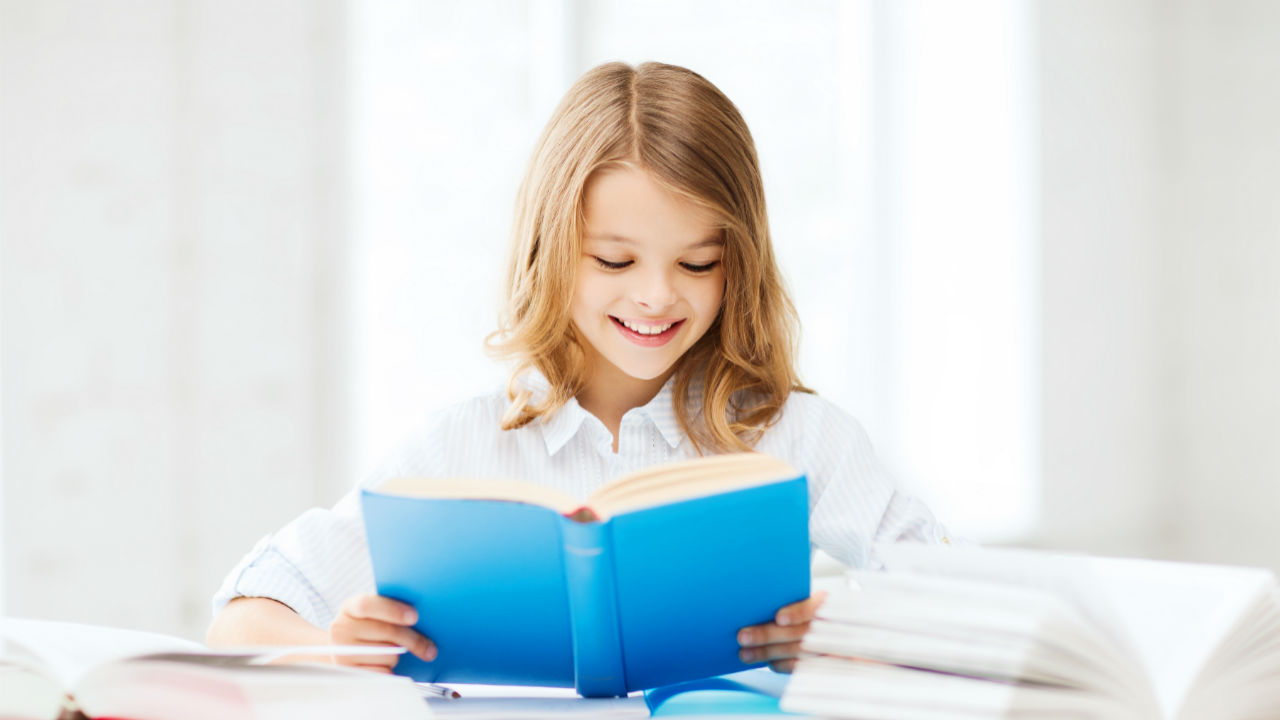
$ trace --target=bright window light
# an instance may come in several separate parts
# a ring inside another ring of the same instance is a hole
[[[883,3],[879,27],[886,67],[881,96],[886,103],[879,135],[888,157],[881,228],[887,248],[890,371],[888,377],[889,461],[960,533],[984,540],[1012,540],[1028,532],[1036,520],[1038,474],[1038,256],[1035,250],[1036,180],[1029,16],[1025,4],[1013,0],[961,3],[929,2]]]

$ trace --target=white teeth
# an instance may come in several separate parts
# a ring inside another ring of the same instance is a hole
[[[664,325],[656,326],[643,325],[619,319],[622,324],[629,329],[640,334],[649,335],[657,335],[671,328],[676,323],[668,323]]]

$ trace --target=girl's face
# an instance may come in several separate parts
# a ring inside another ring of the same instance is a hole
[[[585,228],[582,252],[571,309],[571,320],[587,344],[596,373],[589,382],[627,383],[627,379],[652,382],[654,393],[670,375],[680,357],[700,339],[717,317],[724,293],[723,240],[712,214],[655,183],[646,172],[626,166],[598,171],[585,188]]]

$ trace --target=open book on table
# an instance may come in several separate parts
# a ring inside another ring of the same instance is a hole
[[[246,648],[242,650],[214,651],[196,642],[163,634],[72,623],[0,617],[0,717],[9,720],[52,720],[80,713],[91,718],[118,718],[126,720],[222,720],[251,717],[261,720],[307,717],[317,720],[357,717],[425,718],[429,711],[418,689],[407,679],[330,665],[264,664],[286,654],[325,652],[331,654],[386,653],[387,648],[365,647]]]
[[[549,718],[589,718],[593,720],[619,720],[639,718],[683,716],[759,718],[763,715],[781,714],[777,702],[788,677],[765,668],[756,668],[731,674],[670,685],[622,697],[582,698],[572,689],[564,688],[455,684],[448,686],[461,694],[457,699],[428,698],[434,717],[494,720],[545,720]]]
[[[907,718],[1026,717],[1163,718],[1222,720],[1280,717],[1280,587],[1269,570],[1012,550],[903,544],[879,547],[886,573],[851,572],[855,588],[835,592],[826,599],[802,644],[805,653],[782,700],[783,709],[834,717]]]
[[[760,453],[710,456],[657,467],[615,479],[583,501],[537,485],[506,480],[396,479],[362,495],[365,524],[378,593],[414,605],[420,614],[417,629],[437,643],[439,657],[430,664],[404,654],[395,670],[421,681],[573,687],[583,696],[611,696],[744,669],[735,635],[741,627],[769,621],[780,607],[809,596],[808,498],[805,477],[784,462]]]

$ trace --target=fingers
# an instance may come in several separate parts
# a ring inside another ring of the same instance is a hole
[[[828,595],[826,591],[819,591],[809,598],[802,601],[785,606],[778,611],[775,617],[775,622],[781,626],[806,624],[813,619],[817,610]]]
[[[790,672],[800,652],[801,641],[810,624],[781,627],[771,623],[746,629],[739,633],[740,644],[743,646],[739,653],[740,660],[747,665],[768,662],[776,672]]]
[[[787,659],[773,662],[770,663],[770,667],[776,672],[789,674],[793,672],[797,662],[796,658]]]
[[[739,644],[744,648],[760,647],[783,643],[798,642],[808,629],[809,624],[780,626],[774,622],[762,625],[753,626],[739,630],[738,637]]]
[[[739,654],[743,662],[750,664],[765,662],[773,663],[780,660],[793,659],[797,656],[800,650],[800,641],[794,641],[754,647],[747,647],[742,649]]]
[[[813,596],[802,601],[785,606],[776,612],[774,622],[743,628],[738,635],[739,644],[745,647],[761,646],[798,641],[805,633],[817,610],[826,597],[826,591],[821,591]]]
[[[417,613],[412,606],[389,598],[372,594],[365,594],[351,597],[344,602],[341,610],[342,614],[359,619],[374,620],[397,625],[411,625],[417,621]]]
[[[434,660],[439,652],[434,644],[411,626],[417,621],[417,613],[410,605],[372,594],[351,597],[344,603],[338,616],[330,626],[330,640],[336,644],[379,645],[400,646],[427,662]],[[338,663],[389,673],[399,659],[399,655],[338,656],[333,659]]]
[[[738,632],[738,641],[741,646],[740,659],[747,664],[766,662],[777,672],[791,672],[800,651],[800,642],[814,617],[818,608],[826,598],[826,591],[820,591],[808,599],[782,607],[776,614],[773,622],[744,628]]]
[[[391,674],[400,657],[399,655],[392,655],[346,656],[338,655],[334,657],[334,663],[387,674]]]
[[[331,636],[336,644],[359,644],[401,646],[426,661],[434,660],[437,652],[433,643],[411,627],[399,626],[376,620],[358,620],[352,619],[340,624],[337,620],[331,628]],[[366,662],[369,656],[352,656],[352,660],[358,662]]]

